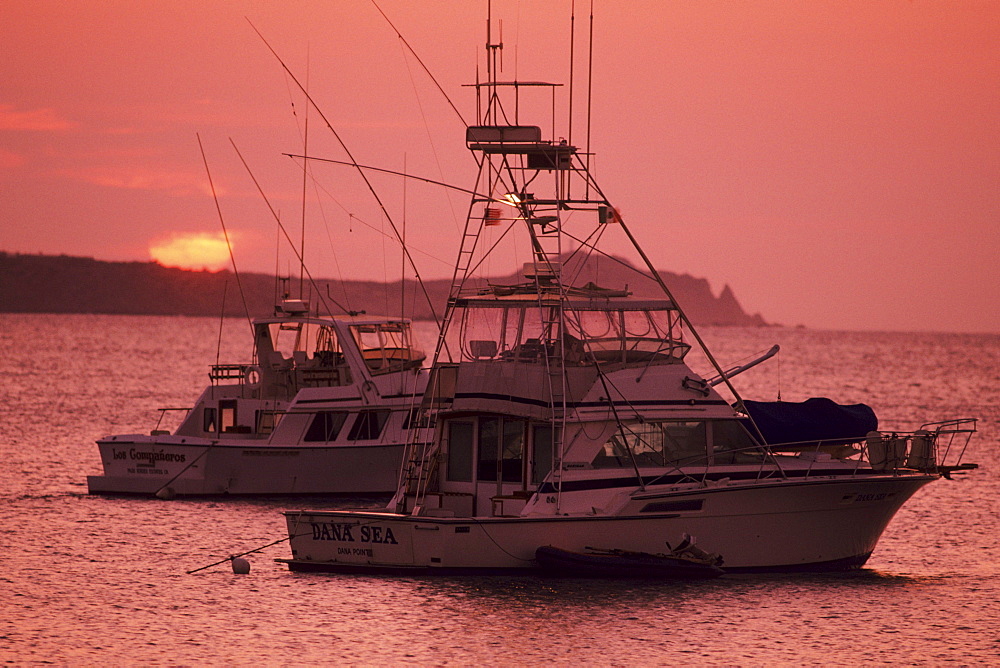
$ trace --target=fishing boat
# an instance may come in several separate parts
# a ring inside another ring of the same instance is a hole
[[[428,373],[421,365],[426,355],[416,346],[408,319],[356,314],[319,316],[302,299],[283,299],[272,316],[252,320],[254,352],[250,363],[211,365],[210,383],[192,408],[182,408],[186,414],[174,432],[155,428],[148,434],[110,435],[98,441],[104,474],[87,478],[91,494],[147,494],[166,498],[179,495],[350,494],[392,495],[396,488],[406,445],[430,438],[431,431],[411,419],[426,385]]]
[[[722,368],[589,168],[591,153],[554,134],[545,139],[541,127],[558,127],[554,118],[536,126],[522,123],[529,93],[541,91],[556,98],[557,84],[498,80],[495,58],[502,45],[487,39],[486,82],[477,82],[478,122],[464,136],[480,167],[427,388],[420,405],[422,420],[435,420],[434,438],[408,448],[399,486],[389,506],[379,511],[314,510],[285,512],[292,557],[280,560],[296,571],[339,571],[449,573],[535,571],[552,547],[562,556],[588,552],[588,545],[622,554],[659,554],[667,536],[695,535],[704,550],[723,557],[727,571],[841,570],[862,567],[897,510],[923,486],[966,466],[960,462],[976,424],[972,417],[926,423],[910,431],[879,431],[876,415],[864,405],[845,407],[823,398],[801,403],[743,401],[733,379],[777,352],[776,348],[745,364]],[[497,235],[522,241],[523,280],[500,285],[477,279],[476,270],[499,246]],[[597,258],[607,264],[621,262],[603,247],[621,248],[626,241],[641,261],[632,285],[600,285],[598,276],[584,277],[575,258]],[[705,368],[697,370],[688,354],[695,345],[704,352]],[[640,284],[657,288],[660,296],[637,295]]]

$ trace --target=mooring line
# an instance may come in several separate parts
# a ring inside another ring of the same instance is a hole
[[[186,574],[193,574],[221,564],[246,555],[257,552],[267,548],[289,540],[295,536],[289,535],[284,538],[277,540],[262,546],[239,554],[231,555],[223,559],[208,565],[192,570],[186,572]]]

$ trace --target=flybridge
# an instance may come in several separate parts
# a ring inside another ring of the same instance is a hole
[[[578,150],[564,141],[557,142],[541,140],[541,127],[524,125],[492,126],[470,126],[466,132],[466,141],[469,149],[481,151],[488,154],[521,155],[526,156],[527,160],[526,168],[532,170],[563,170],[572,168],[572,157]]]

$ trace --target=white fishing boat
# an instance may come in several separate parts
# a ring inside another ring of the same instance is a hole
[[[434,439],[409,447],[399,487],[389,507],[380,511],[286,511],[291,557],[283,560],[295,571],[438,572],[506,571],[537,568],[538,548],[550,547],[562,553],[666,553],[669,541],[688,533],[705,552],[722,557],[726,571],[851,569],[863,566],[895,512],[921,487],[958,469],[976,420],[958,419],[922,425],[910,432],[879,432],[873,411],[864,405],[842,407],[829,400],[773,404],[744,402],[733,384],[734,377],[775,353],[775,349],[746,364],[724,370],[707,349],[708,372],[689,367],[688,351],[703,342],[589,169],[589,152],[555,136],[544,140],[539,126],[521,124],[518,116],[530,91],[557,91],[554,84],[495,80],[497,45],[487,39],[487,82],[474,85],[482,104],[479,125],[467,128],[466,140],[481,166],[422,410],[424,419],[436,418]],[[629,241],[645,267],[635,278],[661,287],[660,298],[636,298],[626,286],[582,284],[562,261],[568,254],[599,257],[601,244],[612,236]],[[498,244],[485,242],[484,230],[499,223],[527,241],[523,283],[515,285],[485,285],[474,280],[474,270]]]
[[[216,364],[211,367],[209,384],[192,408],[184,408],[186,415],[174,432],[154,428],[149,434],[112,435],[98,440],[104,475],[88,476],[89,493],[177,495],[264,494],[393,494],[406,444],[429,439],[431,432],[410,419],[427,382],[427,370],[421,367],[425,355],[417,348],[407,319],[362,315],[320,316],[311,312],[306,301],[285,299],[272,316],[253,320],[254,347],[253,360],[245,364]]]

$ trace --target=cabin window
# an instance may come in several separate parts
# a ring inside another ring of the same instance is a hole
[[[237,421],[237,400],[220,400],[219,405],[220,416],[219,425],[221,432],[232,432],[236,431]]]
[[[421,407],[413,408],[406,412],[402,425],[402,429],[406,430],[411,428],[415,429],[424,428],[434,428],[435,420],[435,415],[428,415]]]
[[[754,462],[759,462],[761,454],[759,448],[743,425],[735,420],[720,420],[712,422],[713,460],[717,464],[730,464]]]
[[[338,411],[325,411],[316,413],[308,428],[304,437],[304,441],[311,442],[327,442],[336,440],[348,416],[348,412]]]
[[[215,433],[217,430],[217,410],[213,407],[204,407],[203,412],[203,431],[211,433]]]
[[[303,352],[309,359],[322,357],[331,358],[335,354],[340,353],[340,346],[334,330],[328,325],[320,325],[308,322],[291,321],[270,323],[267,330],[261,330],[260,335],[262,339],[269,339],[272,350],[279,352],[286,358],[291,358],[295,352]]]
[[[359,440],[373,440],[379,438],[388,419],[391,413],[389,410],[367,410],[359,412],[348,436],[348,440],[356,441]]]
[[[552,469],[553,453],[553,429],[551,425],[535,425],[532,430],[533,456],[531,464],[531,483],[541,483]]]
[[[624,424],[605,444],[591,464],[596,468],[622,468],[636,465],[642,467],[658,467],[686,465],[705,461],[707,454],[707,434],[706,423],[701,421],[670,421],[669,422],[647,423],[629,422]]]
[[[482,481],[521,482],[524,450],[524,438],[525,424],[523,420],[492,418],[479,418],[479,439],[477,477]]]
[[[706,422],[668,422],[662,423],[664,436],[664,461],[672,463],[692,463],[699,460],[703,461],[707,454],[707,445]]]
[[[268,434],[272,433],[280,419],[280,412],[273,410],[258,410],[256,413],[256,418],[255,422],[257,426],[257,432],[261,434]]]
[[[473,426],[472,422],[452,421],[448,423],[448,481],[467,482],[472,482],[473,444]]]
[[[420,367],[424,354],[413,347],[408,323],[402,322],[376,324],[352,325],[351,330],[369,370],[373,375]]]

